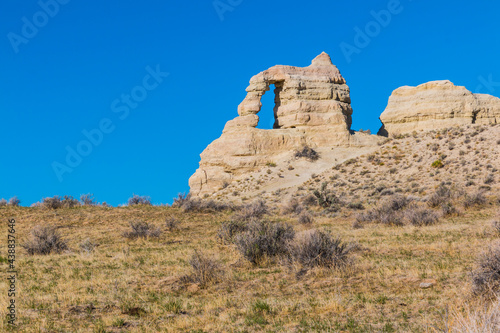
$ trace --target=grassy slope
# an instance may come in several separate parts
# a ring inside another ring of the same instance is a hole
[[[17,217],[18,234],[21,244],[31,227],[40,223],[57,225],[73,251],[59,255],[29,257],[18,248],[20,322],[23,331],[91,331],[103,326],[108,331],[120,331],[119,325],[126,331],[249,331],[321,331],[327,327],[349,332],[378,331],[416,332],[425,330],[427,324],[436,322],[446,307],[453,307],[468,299],[469,273],[478,252],[497,237],[489,223],[497,208],[489,206],[481,210],[468,212],[460,217],[443,220],[437,225],[425,228],[368,226],[363,229],[351,229],[352,218],[318,218],[316,224],[349,241],[357,242],[360,246],[353,269],[345,273],[316,269],[297,280],[295,273],[280,265],[269,263],[256,268],[244,261],[231,245],[218,245],[215,235],[218,223],[227,218],[227,214],[183,214],[177,209],[157,207],[121,208],[81,208],[46,211],[30,208],[0,209],[1,218]],[[181,285],[178,277],[190,272],[188,260],[194,249],[201,249],[220,258],[226,266],[227,280],[219,284],[192,293]],[[160,225],[169,213],[182,219],[181,229],[173,232],[165,231],[159,240],[125,240],[120,233],[128,229],[127,221],[138,218]],[[101,245],[92,254],[79,253],[78,244],[87,237]],[[434,288],[423,290],[418,287],[423,279],[434,279],[438,281]],[[140,316],[124,314],[134,308],[141,308],[146,312]],[[5,296],[7,284],[1,281],[0,292]],[[5,315],[6,298],[2,296],[1,311]],[[297,230],[305,229],[292,220]],[[270,307],[262,306],[257,302],[265,302]],[[5,254],[6,249],[3,242],[1,252]],[[96,310],[86,309],[92,303]]]

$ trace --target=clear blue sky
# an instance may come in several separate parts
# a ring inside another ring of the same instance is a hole
[[[394,0],[388,1],[326,1],[203,0],[199,1],[59,0],[57,9],[53,0],[3,0],[0,5],[0,98],[2,157],[0,165],[0,199],[17,195],[25,206],[48,196],[94,193],[97,200],[115,205],[125,203],[133,193],[150,196],[155,203],[169,203],[177,193],[188,191],[188,179],[198,166],[199,155],[210,142],[219,137],[226,121],[235,117],[250,77],[276,64],[307,66],[314,57],[323,51],[329,53],[350,86],[354,115],[353,129],[369,129],[376,132],[380,125],[378,117],[383,110],[392,91],[401,85],[415,85],[437,79],[448,79],[471,90],[500,96],[500,22],[500,3],[491,0],[465,1]],[[262,124],[269,124],[272,105],[271,93],[265,96]],[[73,168],[66,163],[67,147],[86,153],[85,157],[69,159]],[[85,142],[84,129],[94,134],[90,148]],[[391,15],[380,15],[378,24],[373,14],[384,10]],[[355,35],[368,30],[368,40]],[[126,100],[132,92],[137,100]],[[55,161],[60,175],[53,170]]]

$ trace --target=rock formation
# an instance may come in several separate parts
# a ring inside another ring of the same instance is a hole
[[[328,54],[322,53],[312,61],[311,65],[306,68],[278,65],[258,74],[251,79],[245,98],[238,108],[238,117],[227,122],[221,137],[210,144],[201,155],[200,167],[190,179],[189,183],[192,195],[199,196],[213,193],[232,181],[259,169],[271,161],[290,158],[296,150],[305,145],[315,148],[348,147],[366,145],[367,138],[362,135],[350,135],[352,109],[350,102],[350,90],[336,66],[333,65]],[[274,130],[257,129],[262,96],[269,90],[271,85],[275,86]]]
[[[405,86],[395,90],[390,97],[387,107],[380,117],[383,125],[378,134],[392,136],[420,130],[428,130],[444,128],[460,125],[500,123],[500,99],[492,96],[481,94],[473,94],[464,87],[456,86],[451,81],[433,81],[414,87]]]

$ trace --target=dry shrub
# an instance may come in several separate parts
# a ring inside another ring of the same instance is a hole
[[[404,211],[404,216],[407,221],[412,225],[417,226],[427,226],[435,224],[439,218],[438,214],[433,211],[433,210],[421,207],[413,207]]]
[[[80,206],[80,202],[78,200],[71,196],[64,196],[62,202],[61,200],[62,208],[71,208],[78,207]]]
[[[9,201],[8,201],[4,199],[0,199],[0,207],[10,206],[14,207],[18,207],[21,201],[15,196],[11,198],[10,197]]]
[[[55,227],[47,226],[37,226],[31,230],[31,238],[23,246],[24,249],[26,249],[29,255],[36,255],[34,254],[47,255],[53,253],[60,253],[68,248],[66,244],[62,239]]]
[[[321,207],[333,209],[335,211],[339,210],[342,204],[341,200],[337,197],[333,190],[331,190],[327,188],[328,184],[327,182],[323,182],[320,189],[313,192],[314,196],[317,198],[317,202]]]
[[[170,216],[166,218],[165,222],[166,226],[169,231],[172,231],[179,228],[180,222],[179,220],[172,216]]]
[[[298,217],[298,221],[300,224],[307,225],[312,224],[314,221],[314,219],[311,213],[307,211],[303,211]]]
[[[139,220],[130,222],[131,231],[125,232],[124,231],[123,236],[130,239],[145,238],[158,238],[161,233],[160,229],[143,221]]]
[[[304,209],[304,207],[300,204],[299,200],[295,198],[291,198],[287,203],[283,205],[281,210],[282,212],[282,214],[300,214]]]
[[[80,200],[82,205],[85,206],[95,206],[96,204],[96,202],[94,200],[93,194],[84,194],[80,196]]]
[[[304,146],[301,150],[297,150],[294,155],[296,159],[301,158],[305,158],[311,161],[315,161],[319,159],[320,157],[319,153],[318,153],[313,149],[307,146]]]
[[[394,195],[394,191],[391,189],[383,189],[380,193],[381,196],[390,196]]]
[[[492,221],[492,226],[495,232],[500,235],[500,220],[496,220]]]
[[[466,194],[463,201],[463,205],[465,209],[470,209],[470,208],[482,206],[486,204],[487,200],[483,192],[479,191],[476,192],[471,194]]]
[[[151,198],[147,196],[140,196],[135,194],[134,193],[132,197],[128,199],[128,206],[140,205],[144,205],[151,206]]]
[[[223,223],[219,228],[217,233],[217,237],[221,242],[223,244],[230,244],[234,242],[236,235],[237,235],[247,230],[247,223],[243,221],[228,221]]]
[[[453,215],[458,216],[460,213],[458,209],[450,202],[447,202],[441,205],[441,211],[444,217],[445,216],[451,216]]]
[[[411,199],[405,196],[401,195],[397,195],[385,201],[383,205],[384,206],[388,209],[395,211],[400,211],[406,208],[412,201]]]
[[[86,240],[80,243],[79,246],[81,250],[87,253],[92,253],[94,250],[98,245],[89,239],[86,239]]]
[[[500,301],[497,301],[492,304],[487,303],[482,306],[467,306],[465,311],[455,311],[451,324],[445,332],[458,333],[496,333],[500,332]]]
[[[352,227],[354,229],[360,229],[364,228],[364,223],[365,221],[358,220],[358,216],[356,216],[356,220],[353,222]],[[360,219],[362,219],[361,215],[360,217],[359,215]]]
[[[201,252],[195,251],[189,261],[192,269],[192,273],[186,277],[188,281],[199,284],[202,287],[206,287],[210,285],[215,284],[223,280],[225,273],[223,266],[214,258],[207,256]]]
[[[293,239],[295,235],[294,229],[290,225],[282,223],[272,223],[260,221],[253,221],[248,224],[246,231],[238,235],[235,242],[240,253],[251,262],[255,264],[259,263],[264,257],[274,257],[286,254],[287,250],[287,242]]]
[[[365,208],[363,204],[361,203],[363,202],[353,202],[351,203],[350,203],[346,206],[350,209],[357,210],[364,210]]]
[[[269,213],[269,208],[264,200],[258,200],[254,202],[246,205],[241,208],[234,216],[234,220],[241,221],[247,221],[256,220],[261,218],[265,215]]]
[[[301,199],[302,204],[306,206],[306,207],[318,205],[318,201],[316,197],[312,194],[309,194],[305,196]]]
[[[191,194],[179,193],[176,199],[175,197],[172,206],[173,207],[177,208],[181,208],[185,202],[186,202],[191,199]]]
[[[495,179],[494,174],[490,174],[485,178],[484,183],[485,184],[491,184],[495,182]]]
[[[458,198],[462,193],[456,189],[453,189],[447,186],[443,183],[441,183],[434,193],[428,198],[427,203],[429,207],[434,208],[441,207],[447,204],[452,200]]]
[[[55,197],[51,197],[45,198],[43,199],[41,204],[39,205],[43,208],[48,209],[72,208],[80,206],[80,205],[79,201],[75,199],[71,196],[65,196],[62,198],[59,196],[53,196]]]
[[[440,207],[441,206],[447,203],[449,199],[445,197],[441,196],[436,193],[435,193],[431,195],[427,201],[428,206],[432,208]]]
[[[407,197],[401,195],[397,195],[387,199],[379,206],[367,211],[367,212],[356,215],[356,220],[358,225],[367,222],[372,222],[384,224],[388,225],[403,226],[403,216],[402,211],[410,204],[411,200]]]
[[[294,240],[289,242],[288,245],[289,254],[291,259],[306,268],[320,267],[337,268],[335,269],[345,268],[350,262],[350,249],[348,245],[343,243],[340,239],[334,238],[328,233],[316,229],[302,232],[297,235]]]
[[[42,200],[41,207],[48,209],[57,209],[62,208],[61,198],[59,196],[55,196],[53,197],[43,198]]]
[[[235,206],[225,203],[217,202],[213,200],[204,200],[197,198],[192,198],[191,194],[186,195],[180,194],[179,193],[178,198],[174,199],[174,204],[173,202],[172,207],[181,208],[185,212],[218,212],[226,210],[233,210]]]
[[[21,201],[15,196],[9,199],[9,206],[17,207],[19,206]]]
[[[497,242],[492,245],[484,252],[480,255],[476,263],[476,268],[472,273],[472,278],[473,292],[477,295],[491,296],[500,291],[500,242]]]

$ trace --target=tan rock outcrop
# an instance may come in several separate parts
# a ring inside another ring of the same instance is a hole
[[[322,53],[312,61],[311,65],[306,68],[278,65],[258,74],[251,79],[245,98],[238,108],[238,117],[227,122],[221,137],[210,144],[201,155],[200,167],[189,180],[191,194],[197,196],[212,194],[230,182],[261,168],[271,161],[290,158],[295,150],[307,145],[313,148],[362,146],[367,144],[365,136],[350,134],[352,108],[350,102],[350,92],[345,80],[326,53]],[[262,107],[261,98],[269,90],[271,85],[275,86],[274,130],[258,129],[259,113]]]
[[[405,86],[395,90],[390,97],[387,107],[380,117],[383,125],[378,134],[392,136],[422,130],[428,130],[444,128],[461,125],[500,123],[500,99],[492,96],[480,94],[474,94],[464,87],[456,86],[451,81],[433,81],[414,87]]]

